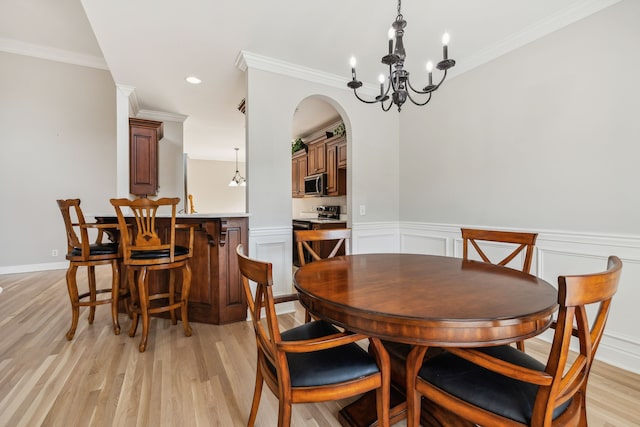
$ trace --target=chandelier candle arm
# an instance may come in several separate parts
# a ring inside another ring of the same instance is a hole
[[[428,85],[421,90],[414,89],[409,79],[410,73],[403,68],[406,55],[403,39],[406,23],[401,12],[401,0],[398,0],[397,15],[389,32],[388,53],[382,57],[381,62],[389,67],[387,79],[389,83],[385,92],[384,87],[384,76],[379,77],[380,87],[380,94],[372,100],[362,99],[357,92],[358,88],[362,87],[363,83],[357,79],[355,66],[356,62],[355,57],[351,58],[352,79],[346,85],[353,90],[355,97],[363,103],[371,104],[379,102],[383,111],[389,111],[392,104],[397,106],[399,112],[408,98],[416,106],[425,106],[431,99],[432,93],[436,91],[445,80],[449,69],[455,66],[455,60],[448,58],[448,46],[450,39],[449,33],[444,33],[442,40],[443,46],[443,58],[435,67],[444,73],[438,84],[433,85],[433,64],[430,60],[427,64]],[[415,95],[428,95],[425,100],[414,99]],[[390,102],[386,107],[383,103],[391,98]],[[388,92],[392,90],[391,97]]]

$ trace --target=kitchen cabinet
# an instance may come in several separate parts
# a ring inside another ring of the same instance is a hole
[[[327,172],[326,153],[326,137],[322,135],[322,137],[309,142],[308,144],[308,151],[307,155],[308,159],[307,170],[308,175],[310,175]]]
[[[129,185],[131,194],[142,197],[152,196],[156,194],[158,189],[158,141],[163,138],[163,123],[156,121],[130,118],[129,123],[130,137],[129,142],[130,152],[129,150],[130,168]]]
[[[326,143],[327,171],[327,196],[335,196],[346,195],[346,140],[343,136],[339,136],[328,139]]]
[[[304,178],[307,174],[307,154],[305,150],[300,150],[292,155],[292,197],[296,198],[300,198],[304,196]]]

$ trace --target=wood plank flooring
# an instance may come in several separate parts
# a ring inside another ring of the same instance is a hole
[[[112,332],[108,305],[98,307],[94,324],[87,324],[88,309],[82,310],[76,335],[70,343],[64,336],[70,324],[70,306],[67,295],[64,269],[24,274],[0,275],[0,314],[0,426],[66,426],[164,426],[244,426],[248,416],[255,378],[255,342],[250,323],[242,322],[221,326],[192,323],[193,337],[185,337],[180,324],[174,326],[166,319],[152,319],[148,350],[142,354],[138,352],[139,332],[135,338],[128,337],[129,319],[123,314],[120,318],[123,333],[117,337]],[[590,427],[617,427],[640,426],[640,376],[597,362],[590,376],[588,412]],[[339,426],[336,412],[349,401],[294,405],[292,426]],[[256,426],[273,426],[277,424],[277,400],[265,386]],[[302,321],[304,313],[300,310],[294,314],[281,315],[282,327],[288,328]],[[528,352],[543,354],[548,345],[542,341],[528,340]],[[99,285],[108,286],[109,272],[98,267]],[[85,270],[79,269],[78,278],[81,284]],[[402,421],[395,426],[407,425]]]

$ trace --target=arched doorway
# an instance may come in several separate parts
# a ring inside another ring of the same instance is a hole
[[[332,99],[319,95],[313,95],[302,100],[298,105],[293,115],[291,136],[292,148],[292,201],[291,205],[294,230],[317,228],[342,228],[347,227],[349,212],[347,177],[347,136],[344,117],[339,111],[340,107]],[[293,259],[294,265],[298,263],[294,238]],[[309,191],[315,182],[315,191]],[[322,186],[322,191],[316,191]]]

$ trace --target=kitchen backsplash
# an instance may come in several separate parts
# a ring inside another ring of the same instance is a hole
[[[316,207],[322,205],[335,205],[340,206],[341,218],[346,219],[347,213],[347,203],[346,196],[340,196],[336,197],[318,197],[296,198],[292,198],[292,218],[313,218],[317,217]]]

